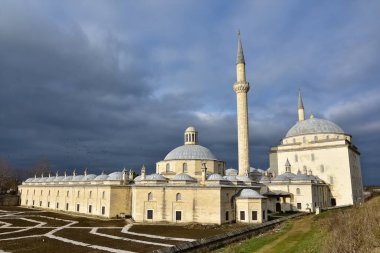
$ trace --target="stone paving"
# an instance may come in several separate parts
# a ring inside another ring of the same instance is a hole
[[[38,237],[53,239],[67,244],[68,248],[73,245],[88,248],[88,250],[82,250],[79,252],[94,252],[98,251],[105,252],[119,252],[123,253],[146,252],[145,248],[152,249],[152,246],[159,248],[173,246],[173,242],[195,241],[194,239],[153,235],[146,233],[138,233],[129,231],[134,225],[130,224],[118,227],[90,226],[77,226],[80,225],[75,216],[70,219],[65,219],[49,216],[49,212],[23,209],[23,211],[16,211],[0,210],[0,252],[8,252],[1,246],[7,241],[12,241]],[[85,229],[89,230],[88,235],[91,239],[91,235],[103,237],[107,240],[114,240],[126,243],[121,250],[119,242],[115,247],[110,247],[108,243],[103,243],[99,240],[92,240],[92,243],[71,238],[67,238],[59,233],[67,229],[74,229],[80,233]],[[117,236],[97,231],[100,229],[120,229],[120,235],[126,236]],[[130,248],[136,249],[136,244],[140,246],[137,251],[129,250],[127,242],[134,243],[135,246]],[[138,238],[144,239],[135,239]]]

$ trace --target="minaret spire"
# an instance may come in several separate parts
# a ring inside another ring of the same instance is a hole
[[[237,56],[237,60],[236,64],[242,63],[245,64],[244,53],[243,54],[243,49],[240,36],[240,29],[238,32],[238,43]]]
[[[237,97],[237,118],[238,140],[238,167],[239,175],[243,176],[247,176],[249,172],[250,167],[249,146],[248,114],[248,109],[247,94],[250,88],[249,84],[246,80],[245,69],[245,63],[240,35],[240,30],[238,36],[238,41],[237,62],[236,64],[237,80],[233,87]]]
[[[305,120],[304,106],[303,103],[301,92],[301,90],[299,90],[298,103],[298,120],[301,121]]]

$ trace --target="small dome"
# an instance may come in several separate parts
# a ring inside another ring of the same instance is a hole
[[[258,181],[263,182],[269,182],[270,180],[270,178],[266,176],[261,176],[258,180]]]
[[[54,181],[55,177],[47,177],[46,181],[44,182],[50,182]]]
[[[161,174],[153,173],[155,174],[147,175],[145,179],[147,181],[167,181],[167,178],[163,177]]]
[[[236,179],[239,181],[247,182],[251,182],[252,181],[249,177],[245,176],[236,176]]]
[[[56,182],[58,182],[63,181],[64,177],[65,176],[57,176],[59,177],[55,177],[54,180]]]
[[[93,174],[89,174],[83,177],[83,181],[90,181],[94,180],[97,176],[98,175]]]
[[[274,178],[273,181],[287,181],[292,179],[296,177],[297,176],[293,173],[287,172],[284,173],[279,175]]]
[[[194,128],[196,127],[191,126],[189,127],[184,131],[187,132],[195,132],[198,131]]]
[[[193,145],[183,145],[176,148],[169,152],[164,159],[165,160],[217,160],[217,159],[212,152],[208,149],[200,145],[195,144]]]
[[[84,177],[84,175],[77,175],[73,177],[72,180],[73,181],[82,181]]]
[[[73,176],[72,178],[72,176],[68,176],[64,177],[65,178],[61,181],[72,181]]]
[[[28,179],[24,181],[26,182],[33,182],[34,180],[34,178],[28,178]]]
[[[213,174],[212,174],[208,176],[207,180],[210,181],[217,181],[224,180],[224,178],[219,174],[215,174],[217,173]]]
[[[102,181],[107,180],[108,176],[107,174],[103,174],[99,175],[93,180],[98,181]]]
[[[175,181],[197,181],[196,179],[192,177],[185,173],[180,173],[176,175],[170,180]]]
[[[226,180],[231,181],[237,181],[236,176],[231,176],[233,175],[229,176],[226,176],[222,177]]]
[[[49,178],[47,177],[41,177],[39,181],[40,182],[47,182],[45,181]]]
[[[107,179],[108,180],[118,181],[123,180],[123,172],[118,172],[120,171],[116,172],[110,173]]]
[[[301,181],[310,180],[312,179],[308,177],[310,176],[304,174],[299,171],[298,172],[296,176],[291,180],[297,181]]]
[[[141,176],[137,176],[138,177],[134,178],[134,181],[141,181]]]
[[[243,189],[240,193],[239,198],[263,198],[265,197],[259,194],[259,193],[254,190],[250,189]]]
[[[309,134],[331,133],[336,134],[344,134],[344,131],[339,126],[332,122],[328,120],[315,118],[310,118],[310,119],[299,121],[287,132],[286,137],[290,137],[295,136]]]
[[[225,170],[225,174],[228,176],[234,176],[238,175],[238,170],[232,168],[228,168],[230,169]]]

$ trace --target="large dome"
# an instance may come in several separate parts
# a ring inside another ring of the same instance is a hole
[[[331,133],[338,134],[344,134],[344,131],[339,126],[332,122],[328,120],[315,118],[311,118],[306,120],[297,122],[291,129],[287,132],[286,137],[290,137],[295,136],[309,134]]]
[[[186,145],[180,146],[174,149],[168,153],[164,159],[165,160],[217,160],[217,159],[213,153],[208,149],[200,145],[193,144],[195,145]]]

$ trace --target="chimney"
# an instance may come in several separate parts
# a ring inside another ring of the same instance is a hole
[[[202,164],[202,171],[201,182],[204,184],[206,181],[207,169],[206,164],[204,161]]]

